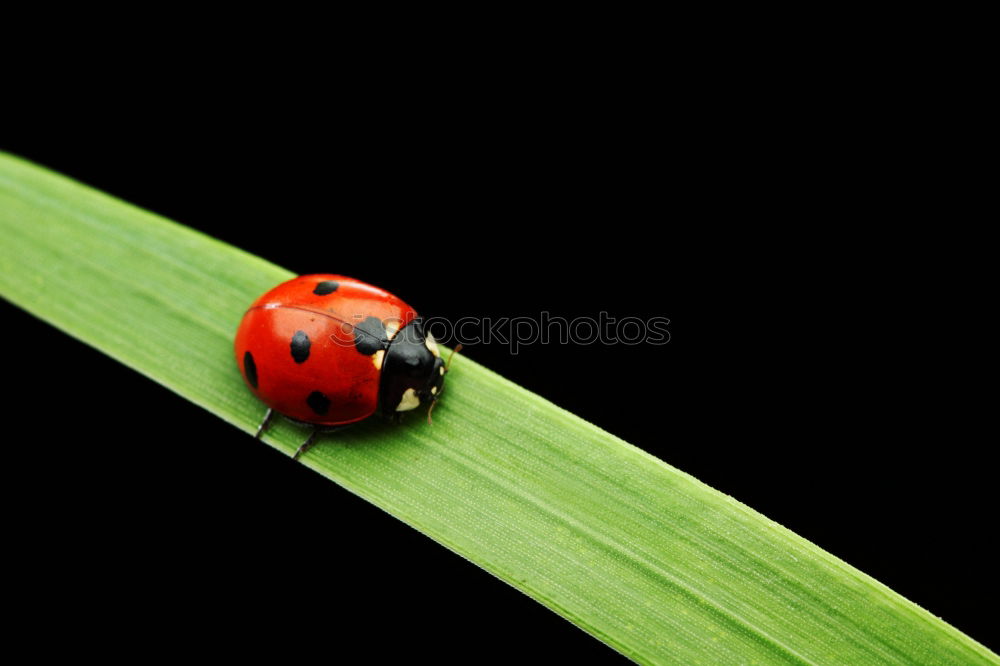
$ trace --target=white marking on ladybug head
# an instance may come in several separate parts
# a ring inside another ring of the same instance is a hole
[[[398,321],[393,319],[387,319],[384,323],[385,328],[387,337],[391,341],[400,329]]]
[[[440,375],[444,376],[446,372],[446,370],[445,366],[441,366],[439,367]]]
[[[432,386],[431,389],[431,393],[433,394],[437,394],[438,389],[437,386]]]
[[[436,357],[440,357],[440,352],[438,348],[435,339],[429,332],[425,339],[425,344],[431,353]]]
[[[377,370],[381,370],[385,354],[385,350],[378,350],[372,356],[372,361],[374,365]]]
[[[420,400],[413,388],[408,388],[403,394],[400,402],[395,411],[406,411],[414,409],[420,405]]]

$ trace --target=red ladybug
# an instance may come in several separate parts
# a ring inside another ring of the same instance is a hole
[[[293,420],[317,426],[293,457],[297,458],[312,445],[318,429],[352,424],[378,413],[393,417],[427,403],[431,409],[441,393],[446,368],[433,337],[426,333],[416,311],[392,293],[351,278],[330,273],[300,276],[275,287],[258,298],[245,313],[235,338],[235,356],[244,380],[269,409],[257,432],[258,438],[275,410]]]

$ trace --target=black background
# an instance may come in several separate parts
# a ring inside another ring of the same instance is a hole
[[[696,97],[669,111],[638,95],[608,108],[585,96],[565,105],[478,98],[439,109],[402,93],[394,105],[350,104],[349,114],[310,98],[263,105],[254,94],[219,109],[195,101],[160,109],[162,100],[142,100],[85,120],[69,110],[46,123],[10,124],[0,147],[234,244],[299,273],[338,271],[395,291],[426,316],[559,316],[668,317],[671,340],[666,346],[530,346],[513,355],[504,345],[470,345],[465,354],[747,504],[850,563],[995,649],[994,617],[980,613],[976,600],[996,595],[993,470],[983,457],[988,442],[975,425],[985,403],[960,379],[967,351],[937,315],[941,299],[932,247],[911,230],[886,230],[894,211],[858,173],[872,156],[843,149],[826,128],[784,125]],[[463,663],[474,645],[498,658],[543,663],[578,656],[613,663],[622,658],[546,609],[359,499],[169,392],[8,304],[2,305],[8,428],[24,423],[28,433],[6,438],[13,524],[27,581],[37,590],[25,612],[104,627],[80,638],[103,644],[114,627],[169,650],[300,649],[316,631],[387,660],[430,655],[444,663]]]

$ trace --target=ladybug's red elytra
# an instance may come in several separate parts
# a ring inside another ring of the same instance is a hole
[[[427,403],[431,408],[441,394],[446,368],[434,339],[425,329],[415,310],[393,294],[353,278],[331,274],[314,274],[297,277],[278,285],[257,299],[244,315],[236,335],[234,348],[237,364],[247,385],[269,408],[257,432],[258,438],[276,411],[293,420],[317,426],[295,455],[296,459],[313,444],[317,430],[353,424],[376,414],[396,416]]]

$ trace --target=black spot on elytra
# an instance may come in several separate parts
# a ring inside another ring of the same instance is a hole
[[[320,391],[313,391],[308,397],[306,401],[307,403],[314,412],[319,415],[325,415],[328,411],[332,401]]]
[[[243,358],[244,373],[247,381],[255,390],[258,386],[258,379],[257,370],[254,359],[250,351],[246,351]]]
[[[295,362],[300,364],[304,362],[309,358],[311,343],[307,334],[303,331],[299,330],[294,335],[290,344],[291,354]]]
[[[329,280],[325,281],[319,282],[314,289],[313,293],[317,295],[327,295],[337,290],[340,284],[337,281]]]
[[[388,336],[383,323],[378,317],[370,316],[355,326],[355,346],[360,353],[366,355],[372,355],[381,349],[385,349],[388,344]]]

